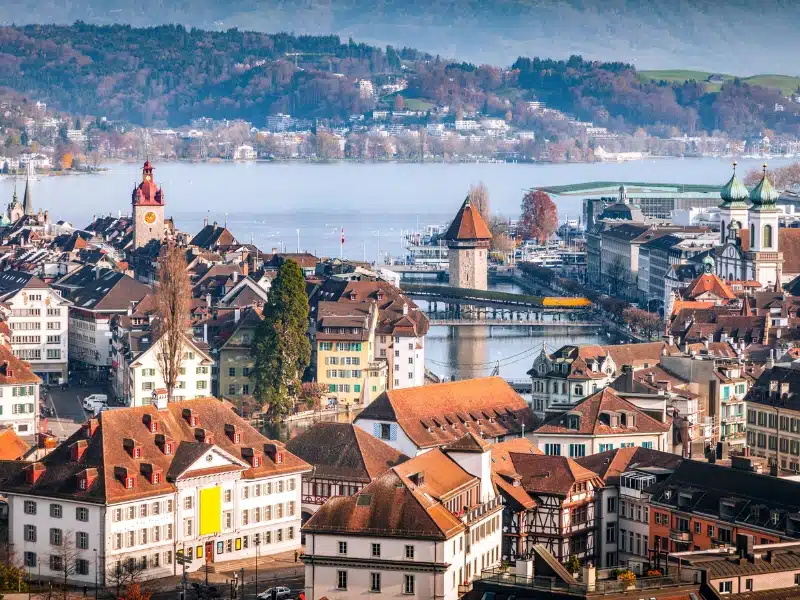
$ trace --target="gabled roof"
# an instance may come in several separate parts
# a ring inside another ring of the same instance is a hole
[[[595,435],[640,434],[659,434],[668,431],[670,427],[668,423],[662,423],[651,417],[631,403],[617,395],[613,389],[607,387],[585,398],[565,413],[552,418],[536,430],[536,434]],[[602,417],[604,413],[619,413],[617,412],[633,413],[635,417],[634,426],[611,426],[607,418]],[[579,427],[576,431],[566,426],[569,415],[579,415]]]
[[[153,291],[149,286],[132,278],[121,272],[105,268],[98,268],[87,265],[60,279],[53,287],[67,291],[66,295],[73,303],[75,308],[93,311],[126,311],[130,306],[131,302],[137,302]]]
[[[11,461],[20,460],[29,450],[30,446],[19,437],[11,426],[0,429],[0,460],[7,460]]]
[[[401,389],[389,390],[381,394],[356,417],[356,424],[361,420],[395,421],[418,448],[430,448],[447,444],[460,438],[471,430],[486,438],[491,438],[520,433],[523,427],[529,432],[535,426],[536,420],[528,404],[500,377],[479,378]]]
[[[320,478],[369,483],[392,467],[404,462],[407,457],[389,445],[349,423],[328,423],[322,422],[314,425],[296,437],[288,441],[286,445],[288,450],[314,467],[314,476]]]
[[[491,445],[471,431],[455,441],[449,443],[442,448],[442,451],[449,452],[483,453],[490,449]]]
[[[22,289],[48,289],[50,286],[39,278],[29,273],[11,270],[8,270],[0,272],[0,298],[4,300],[14,295]]]
[[[190,246],[197,246],[206,249],[211,249],[222,244],[226,246],[236,243],[236,240],[232,233],[225,227],[218,226],[216,222],[215,223],[206,225],[194,236],[190,242]]]
[[[509,455],[515,470],[521,478],[521,484],[524,490],[530,494],[539,495],[547,495],[566,496],[575,483],[587,481],[591,481],[598,485],[602,485],[601,480],[597,474],[566,457],[512,453]]]
[[[489,240],[492,238],[491,232],[476,207],[473,206],[468,197],[462,205],[443,238],[448,241]]]
[[[491,461],[492,481],[499,492],[512,499],[523,508],[530,509],[536,507],[536,502],[519,484],[521,477],[516,471],[510,456],[511,453],[541,455],[542,453],[528,438],[518,437],[494,444],[491,448]]]
[[[200,455],[200,448],[194,449],[198,441],[198,427],[214,439],[212,444],[198,444],[208,450],[215,447],[238,459],[243,458],[247,447],[264,458],[259,466],[245,468],[242,473],[243,478],[250,479],[282,474],[308,472],[312,467],[284,449],[282,445],[267,438],[216,398],[203,398],[171,403],[162,411],[151,405],[106,411],[87,423],[97,427],[88,437],[86,425],[36,464],[45,470],[34,484],[28,484],[23,471],[29,463],[0,463],[0,489],[41,496],[73,499],[88,502],[109,503],[136,499],[175,492],[175,485],[168,476],[153,484],[143,474],[148,465],[167,474],[176,459],[180,459],[175,468],[183,472],[189,459]],[[179,445],[188,441],[186,454],[166,455],[158,443],[161,435]],[[88,469],[96,470],[97,478],[85,491],[78,488],[78,475]],[[126,488],[117,473],[121,468],[137,480],[134,489]],[[283,451],[283,462],[273,462],[265,451],[270,444]],[[124,446],[125,438],[141,447],[140,459],[134,458]],[[72,448],[76,443],[87,444],[80,460],[72,460]],[[183,410],[191,410],[200,419],[197,427],[192,427],[184,417]],[[226,425],[233,425],[241,436],[239,444],[226,435]],[[155,419],[159,424],[159,433],[152,433],[145,419]]]
[[[683,297],[687,299],[694,299],[706,293],[710,293],[724,300],[735,300],[736,296],[727,284],[714,273],[703,273],[692,282],[683,294]]]

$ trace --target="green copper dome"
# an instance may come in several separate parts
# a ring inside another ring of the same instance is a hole
[[[733,163],[734,171],[731,178],[722,189],[720,193],[723,201],[722,207],[731,208],[746,208],[749,204],[749,193],[746,187],[736,175],[736,162]]]
[[[779,194],[772,185],[767,176],[767,167],[764,163],[762,177],[758,184],[754,187],[750,193],[750,199],[753,204],[752,210],[776,210],[776,202],[779,198]]]

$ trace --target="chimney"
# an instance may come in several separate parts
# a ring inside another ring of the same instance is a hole
[[[768,358],[767,364],[767,368],[771,369],[774,368],[775,364],[775,351],[774,349],[770,349],[769,360]]]
[[[98,280],[100,278],[99,265],[95,265],[94,270],[95,275],[95,279]]]
[[[208,324],[206,321],[203,325],[203,342],[207,344],[208,342]]]
[[[403,305],[403,315],[407,315],[408,313],[408,305],[409,304],[405,303]]]
[[[234,323],[238,323],[241,317],[241,311],[239,307],[234,308]]]
[[[239,276],[239,272],[238,271],[234,271],[232,274],[232,277],[234,284],[238,283]]]
[[[669,346],[673,346],[674,344],[674,337],[671,333],[669,336],[668,334],[668,342]]]
[[[40,463],[33,463],[25,468],[26,482],[30,485],[35,484],[40,477],[44,474],[45,470],[45,466]]]
[[[212,304],[212,297],[210,293],[207,293],[206,296],[206,301],[208,308],[211,308]]]

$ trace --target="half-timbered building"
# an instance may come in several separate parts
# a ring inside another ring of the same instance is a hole
[[[509,508],[504,524],[508,533],[504,546],[504,558],[508,560],[529,556],[534,545],[540,544],[547,548],[559,561],[565,562],[573,555],[582,561],[595,559],[597,531],[595,509],[595,492],[604,485],[599,476],[569,458],[558,456],[545,456],[529,452],[521,453],[512,451],[507,454],[514,473],[503,475],[514,490],[519,489],[528,495],[529,501],[516,492],[512,493],[503,487],[499,488]]]
[[[332,496],[351,496],[392,467],[406,461],[407,457],[387,444],[349,423],[318,423],[287,442],[287,449],[313,466],[313,471],[304,476],[302,484],[302,517],[304,522]]]

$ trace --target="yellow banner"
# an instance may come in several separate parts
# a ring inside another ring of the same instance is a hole
[[[216,487],[205,488],[200,490],[200,519],[199,532],[200,536],[217,533],[221,531],[221,488]]]

